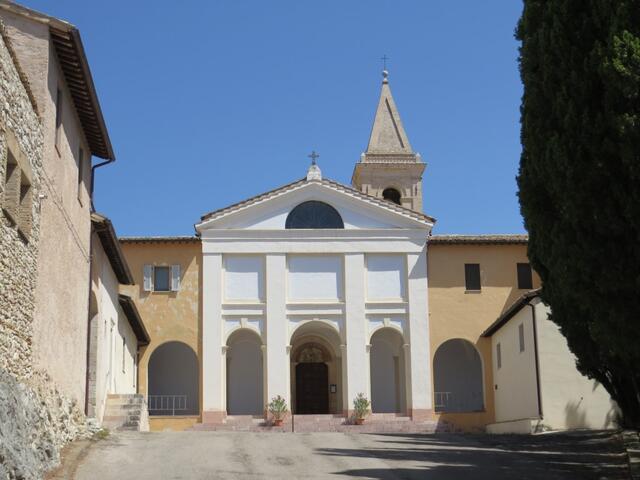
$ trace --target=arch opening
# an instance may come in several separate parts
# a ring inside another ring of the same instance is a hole
[[[391,328],[382,328],[374,333],[371,338],[370,361],[371,391],[372,413],[406,413],[406,385],[404,352],[402,347],[404,342],[401,333]]]
[[[292,209],[287,217],[285,224],[285,229],[344,229],[344,223],[338,211],[332,206],[323,202],[313,200],[301,203]]]
[[[148,398],[149,414],[153,416],[190,415],[199,415],[199,368],[197,355],[191,347],[184,343],[177,341],[172,341],[161,345],[154,350],[149,360],[148,369]]]
[[[384,189],[382,193],[383,199],[387,200],[394,203],[398,205],[401,205],[401,196],[400,192],[396,189],[391,187]]]
[[[262,342],[257,333],[246,329],[240,329],[231,334],[227,342],[228,349],[226,355],[227,366],[226,371],[226,382],[227,414],[232,415],[263,415],[265,406],[264,397],[264,377],[262,348]]]
[[[434,376],[435,408],[436,412],[475,412],[484,410],[482,362],[480,356],[475,346],[469,341],[462,339],[450,339],[439,346],[434,355]]]
[[[297,328],[292,337],[291,342],[292,347],[290,356],[291,368],[291,407],[294,414],[322,414],[337,413],[342,411],[342,366],[340,353],[340,336],[331,327],[321,322],[312,321]]]

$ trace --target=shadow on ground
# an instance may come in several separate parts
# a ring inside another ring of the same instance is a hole
[[[380,479],[571,479],[629,479],[627,460],[618,436],[612,431],[577,431],[569,433],[553,433],[534,436],[516,435],[423,435],[397,434],[377,435],[379,447],[358,449],[325,448],[316,450],[319,454],[332,456],[360,458],[374,458],[388,462],[388,468],[352,469],[333,473],[359,478]]]

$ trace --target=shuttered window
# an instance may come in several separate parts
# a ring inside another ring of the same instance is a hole
[[[517,273],[518,289],[525,289],[529,290],[533,288],[532,275],[532,271],[531,267],[529,263],[517,263]]]
[[[180,291],[180,286],[181,270],[180,265],[163,266],[159,265],[144,265],[143,270],[143,287],[145,291],[163,292],[176,291]]]
[[[170,268],[167,266],[155,266],[153,270],[153,277],[154,291],[170,291]]]
[[[479,264],[465,264],[465,286],[467,291],[481,291],[480,265]]]

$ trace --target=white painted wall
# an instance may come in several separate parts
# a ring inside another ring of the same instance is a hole
[[[557,325],[548,319],[549,308],[537,301],[535,308],[538,343],[542,416],[536,423],[540,426],[553,429],[594,428],[614,428],[614,404],[602,386],[580,374],[575,366],[575,359]],[[519,425],[517,419],[538,419],[537,391],[536,382],[532,307],[526,306],[499,330],[492,337],[494,381],[498,387],[495,393],[496,422],[513,422],[512,425]],[[520,353],[518,327],[524,324],[525,340],[525,351]],[[496,347],[499,342],[501,346],[502,356],[502,367],[497,369]],[[505,423],[511,432],[515,430]]]
[[[137,339],[124,313],[120,307],[118,299],[119,284],[108,260],[100,244],[96,242],[94,246],[96,259],[100,257],[98,283],[98,315],[94,320],[98,331],[95,338],[97,351],[96,360],[96,418],[101,421],[104,414],[106,399],[108,394],[124,394],[135,393],[137,389],[137,365],[135,361],[137,354]]]
[[[224,299],[227,301],[262,301],[264,298],[264,257],[255,255],[224,255]]]
[[[336,255],[293,255],[288,257],[288,299],[292,301],[329,300],[337,301],[343,298],[343,259]]]
[[[264,400],[280,394],[291,404],[290,351],[295,329],[309,321],[335,329],[339,338],[340,362],[342,384],[339,392],[343,410],[351,410],[353,398],[361,391],[371,399],[370,381],[369,337],[377,322],[401,329],[405,335],[398,361],[405,361],[405,377],[397,381],[405,396],[400,402],[412,413],[431,415],[432,402],[429,339],[426,258],[426,239],[431,225],[313,182],[305,185],[298,193],[267,200],[225,217],[208,220],[197,226],[202,238],[203,260],[203,422],[222,421],[227,406],[226,377],[227,364],[225,332],[243,325],[256,330],[263,340]],[[345,223],[345,230],[301,229],[284,230],[285,217],[291,209],[306,199],[324,201],[339,211]],[[255,277],[250,270],[225,272],[227,258],[241,259],[244,254],[264,257],[264,305],[252,305],[256,298]],[[372,260],[373,272],[368,280],[366,256],[373,254],[382,255]],[[377,301],[368,303],[367,283],[371,284],[371,295]],[[234,299],[250,301],[243,305],[232,305]]]
[[[535,356],[533,336],[533,326],[531,314],[531,307],[526,306],[492,336],[492,363],[494,383],[494,395],[496,422],[503,422],[534,418],[538,417]],[[525,349],[523,353],[519,351],[519,325],[524,325]],[[498,368],[496,351],[498,343],[500,344],[502,361],[501,368]]]
[[[539,353],[543,416],[543,424],[555,429],[592,428],[614,428],[615,404],[602,386],[582,375],[575,367],[575,356],[570,352],[565,339],[557,325],[548,319],[548,308],[540,302],[535,306],[539,340]]]
[[[257,229],[261,230],[284,229],[287,216],[295,206],[306,201],[314,200],[327,203],[336,209],[342,217],[345,229],[378,228],[394,228],[393,213],[387,217],[374,207],[369,210],[362,208],[361,202],[348,198],[338,198],[326,199],[326,187],[316,184],[309,188],[286,193],[269,201],[264,207],[250,208],[220,222],[219,227],[229,229]]]
[[[367,266],[367,300],[379,301],[384,300],[400,301],[406,298],[406,256],[395,254],[369,254],[366,256]]]

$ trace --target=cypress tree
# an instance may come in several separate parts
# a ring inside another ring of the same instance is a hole
[[[516,32],[521,44],[519,61],[524,90],[521,108],[522,138],[523,149],[518,179],[520,206],[529,235],[529,258],[543,282],[542,298],[551,308],[553,321],[558,324],[577,360],[578,369],[604,386],[622,410],[622,423],[640,429],[640,0],[525,0],[523,13]]]

